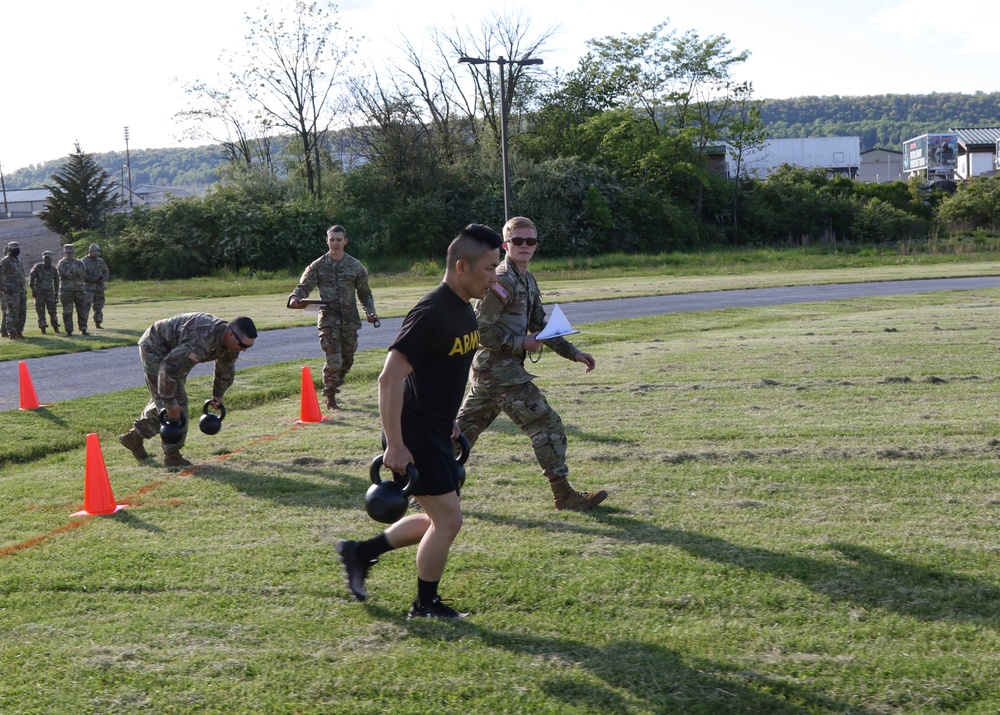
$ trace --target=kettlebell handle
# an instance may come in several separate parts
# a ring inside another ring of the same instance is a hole
[[[166,409],[162,409],[159,415],[159,420],[161,425],[168,425],[175,426],[182,429],[186,424],[186,415],[182,410],[179,420],[175,421],[170,420]]]
[[[220,421],[225,419],[226,415],[226,409],[224,404],[220,403],[219,410],[219,417]],[[210,399],[204,402],[203,409],[203,414],[210,414],[209,409],[211,405],[212,400]]]
[[[456,440],[460,446],[460,454],[457,458],[457,460],[460,465],[464,465],[469,457],[471,448],[468,440],[461,432]]]
[[[419,475],[415,466],[410,462],[406,468],[407,483],[402,487],[402,496],[409,497],[419,483]],[[370,480],[372,484],[379,485],[384,483],[380,476],[380,470],[383,465],[384,455],[379,455],[373,459],[370,468]]]

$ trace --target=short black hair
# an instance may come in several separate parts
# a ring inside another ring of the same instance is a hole
[[[240,337],[256,339],[258,334],[256,327],[252,319],[245,316],[241,316],[230,322],[229,327],[239,333]]]
[[[470,263],[475,263],[488,251],[502,248],[503,238],[494,230],[483,224],[472,223],[463,228],[449,246],[447,254],[447,266],[454,266],[458,260],[465,260]]]

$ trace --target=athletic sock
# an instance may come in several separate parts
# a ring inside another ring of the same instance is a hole
[[[358,558],[365,562],[373,561],[383,554],[393,549],[389,543],[383,532],[377,536],[367,540],[359,542],[356,551]]]
[[[418,577],[418,586],[417,601],[420,606],[425,606],[431,603],[438,594],[438,589],[439,581],[426,581]]]

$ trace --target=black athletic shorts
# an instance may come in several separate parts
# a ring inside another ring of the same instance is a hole
[[[407,412],[404,408],[402,423],[404,443],[414,457],[414,464],[419,475],[418,486],[412,491],[415,495],[438,496],[454,491],[458,491],[459,467],[454,455],[454,444],[451,439],[451,431],[453,422],[441,423]],[[383,435],[383,448],[385,443]]]

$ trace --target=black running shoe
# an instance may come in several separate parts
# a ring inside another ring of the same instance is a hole
[[[357,556],[357,550],[358,542],[351,540],[337,540],[336,547],[340,557],[340,561],[343,565],[348,589],[358,601],[363,602],[367,597],[367,590],[364,583],[367,575],[371,567],[378,562],[377,558],[366,563]]]
[[[415,600],[407,616],[409,619],[420,618],[461,619],[470,614],[459,612],[447,605],[439,596],[435,596],[429,604],[421,606]]]

